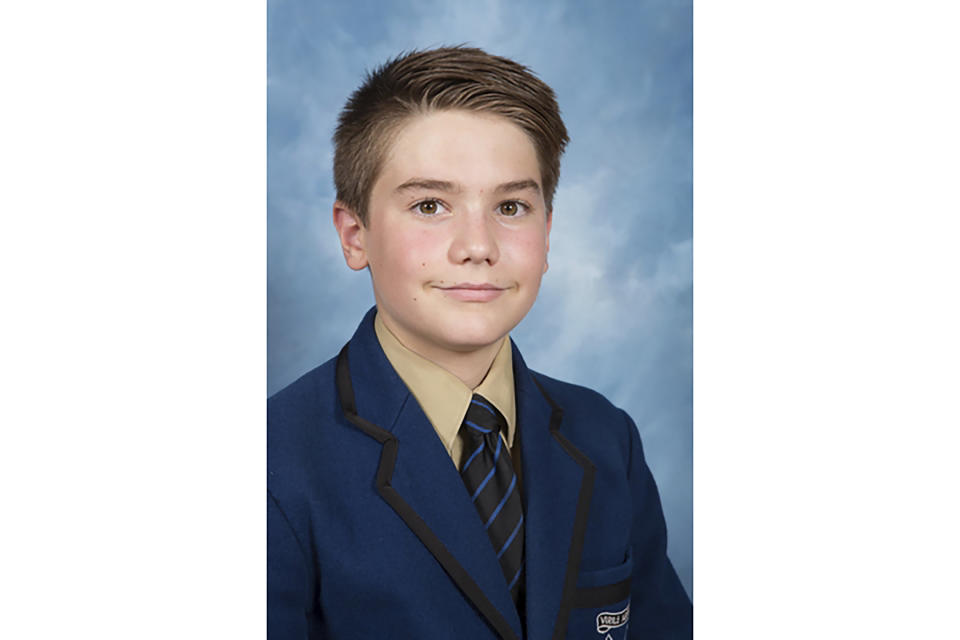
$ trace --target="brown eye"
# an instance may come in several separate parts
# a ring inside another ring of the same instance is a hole
[[[504,215],[509,216],[513,216],[517,214],[519,209],[518,203],[510,201],[512,202],[506,202],[500,205],[500,212]]]
[[[417,206],[418,211],[425,215],[433,215],[437,213],[438,207],[438,203],[435,201],[429,200],[419,203]]]

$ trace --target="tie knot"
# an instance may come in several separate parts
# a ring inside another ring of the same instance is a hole
[[[473,435],[481,437],[490,432],[495,436],[500,432],[506,430],[506,420],[497,408],[489,401],[479,394],[474,394],[466,413],[463,424],[467,431]]]

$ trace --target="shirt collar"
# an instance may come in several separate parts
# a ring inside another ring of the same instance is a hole
[[[414,396],[450,453],[473,394],[479,393],[492,403],[505,417],[507,424],[505,436],[508,447],[513,446],[516,418],[516,410],[511,346],[509,338],[503,338],[500,347],[488,372],[476,389],[471,390],[458,378],[438,365],[405,347],[384,324],[378,313],[374,323],[376,335],[385,354],[397,373]]]

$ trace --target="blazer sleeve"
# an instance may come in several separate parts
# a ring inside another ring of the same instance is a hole
[[[629,429],[630,444],[628,477],[631,485],[633,515],[632,520],[632,554],[634,566],[631,590],[631,605],[628,629],[630,639],[692,639],[692,605],[666,553],[667,535],[660,497],[652,475],[645,461],[639,433],[632,419],[624,413]]]
[[[293,640],[323,638],[309,623],[311,604],[313,600],[312,579],[306,552],[288,519],[274,497],[268,491],[267,502],[267,640]]]

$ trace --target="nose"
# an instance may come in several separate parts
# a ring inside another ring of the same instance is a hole
[[[462,210],[455,222],[454,236],[451,243],[449,253],[450,260],[457,264],[475,263],[480,264],[485,262],[491,265],[495,264],[499,258],[499,249],[495,227],[496,221],[479,208],[471,208],[467,210]]]

